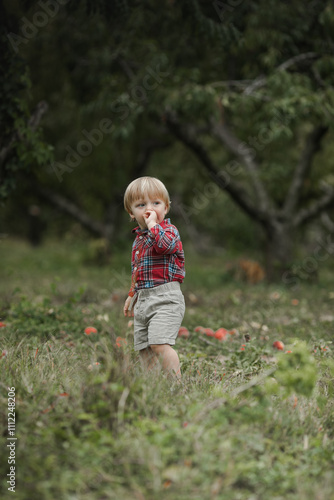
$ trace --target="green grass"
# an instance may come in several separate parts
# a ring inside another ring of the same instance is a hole
[[[0,413],[2,430],[0,461],[1,478],[0,495],[2,499],[13,498],[7,489],[6,476],[9,471],[7,445],[7,387],[16,387],[16,499],[44,500],[160,499],[283,500],[334,500],[333,325],[333,272],[329,266],[320,269],[320,284],[304,284],[295,292],[281,284],[252,286],[226,279],[225,259],[194,256],[187,251],[187,276],[183,286],[187,307],[183,325],[190,330],[190,338],[178,338],[176,346],[182,365],[183,387],[179,388],[162,374],[154,377],[144,372],[133,349],[132,328],[121,314],[129,283],[129,251],[113,255],[109,267],[99,267],[87,264],[88,249],[81,244],[51,242],[36,250],[19,241],[2,240],[1,245],[0,318],[7,326],[0,329],[0,352],[7,351],[0,361],[1,376]],[[237,329],[237,333],[224,342],[193,332],[197,325],[213,328]],[[279,353],[271,347],[274,340],[284,341],[286,351]],[[127,346],[119,349],[115,343],[118,336],[127,338]],[[83,333],[86,326],[96,326],[98,333],[87,336]],[[244,334],[250,334],[251,342],[245,342]]]

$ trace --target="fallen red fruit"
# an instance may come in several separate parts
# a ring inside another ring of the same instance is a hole
[[[2,322],[0,322],[0,328],[5,327],[6,327],[6,324]]]
[[[197,333],[205,334],[205,331],[207,329],[201,326],[197,326],[194,331]]]
[[[229,334],[229,331],[224,328],[220,328],[215,332],[214,336],[221,341],[225,340],[227,335]]]
[[[275,348],[279,350],[283,350],[284,349],[284,345],[283,342],[279,341],[275,341],[273,344],[273,348]]]
[[[90,335],[92,333],[97,333],[97,329],[94,327],[86,327],[84,331],[86,335]]]
[[[180,337],[184,337],[188,338],[190,334],[189,333],[188,329],[186,327],[182,327],[182,325],[179,330],[178,335]]]
[[[215,332],[211,329],[210,328],[206,328],[205,327],[204,332],[207,336],[213,336],[213,337],[215,336]]]

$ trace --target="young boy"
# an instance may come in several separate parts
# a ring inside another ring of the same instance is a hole
[[[180,380],[181,376],[179,358],[173,346],[185,313],[185,302],[180,287],[185,275],[184,264],[184,254],[180,237],[177,228],[164,218],[170,208],[170,201],[168,191],[162,182],[155,178],[146,176],[138,178],[129,184],[124,195],[124,206],[132,220],[136,220],[139,226],[131,231],[137,234],[132,249],[132,284],[124,306],[124,316],[134,316],[134,349],[138,351],[144,364],[150,369],[157,365],[161,356],[162,367],[165,372],[173,374]]]

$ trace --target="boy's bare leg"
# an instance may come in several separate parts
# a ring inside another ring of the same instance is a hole
[[[181,381],[181,372],[179,359],[178,355],[174,349],[168,344],[155,344],[157,345],[152,344],[150,347],[155,356],[160,358],[162,363],[162,367],[163,371],[167,373],[176,377],[179,382]]]

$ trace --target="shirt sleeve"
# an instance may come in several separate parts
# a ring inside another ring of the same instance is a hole
[[[166,228],[162,228],[159,224],[154,225],[148,233],[154,240],[154,248],[157,253],[164,254],[171,254],[177,252],[178,248],[178,242],[180,242],[180,237],[178,232],[175,226],[170,226]]]

